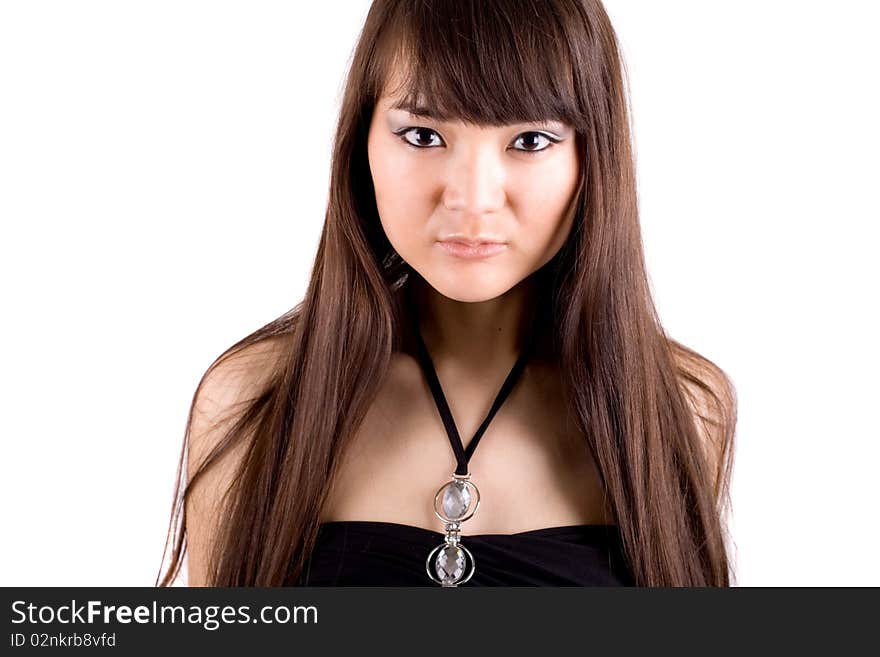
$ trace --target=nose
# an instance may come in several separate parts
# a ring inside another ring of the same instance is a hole
[[[453,155],[449,162],[443,199],[444,207],[451,212],[456,212],[464,215],[477,217],[500,210],[505,202],[504,180],[505,176],[501,157],[497,152],[497,145],[484,144],[470,146]]]

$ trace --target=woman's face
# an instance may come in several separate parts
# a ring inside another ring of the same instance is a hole
[[[451,299],[471,303],[499,297],[537,270],[555,255],[569,235],[574,215],[573,201],[580,175],[574,130],[564,123],[530,123],[483,128],[458,122],[448,124],[389,107],[396,99],[385,95],[377,103],[368,134],[368,156],[380,219],[387,237],[400,256],[438,292]],[[453,244],[453,240],[498,242],[499,244],[480,247]]]

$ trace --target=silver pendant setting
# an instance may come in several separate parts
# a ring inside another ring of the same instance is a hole
[[[434,511],[438,518],[446,523],[444,542],[435,547],[429,554],[426,563],[427,572],[432,581],[446,587],[455,587],[468,581],[473,575],[475,568],[475,561],[473,555],[460,541],[460,533],[461,523],[472,517],[478,507],[480,499],[480,492],[470,479],[470,474],[460,475],[453,473],[451,480],[439,488],[434,498]]]

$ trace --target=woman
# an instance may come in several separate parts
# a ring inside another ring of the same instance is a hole
[[[599,0],[374,1],[349,70],[335,141],[329,205],[307,294],[294,309],[231,347],[210,366],[194,394],[177,482],[186,463],[187,486],[179,492],[171,522],[175,548],[160,585],[171,584],[182,564],[185,536],[189,585],[247,586],[304,585],[728,585],[732,576],[725,531],[736,401],[730,380],[713,363],[665,335],[650,297],[639,229],[634,166],[621,64],[614,32]]]

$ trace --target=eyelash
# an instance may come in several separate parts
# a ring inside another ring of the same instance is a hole
[[[562,140],[542,131],[533,131],[524,132],[519,134],[514,141],[515,143],[521,136],[535,134],[546,138],[549,142],[547,146],[536,150],[532,150],[513,148],[517,151],[532,155],[536,155],[549,150]],[[436,148],[436,146],[419,146],[412,143],[406,139],[406,135],[410,132],[416,130],[425,130],[439,136],[439,135],[434,129],[418,126],[413,126],[400,129],[393,132],[406,145],[416,150],[426,150]]]

